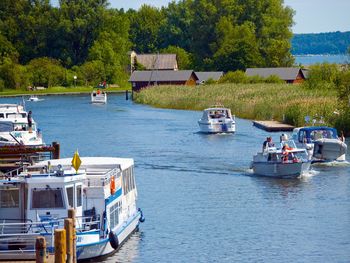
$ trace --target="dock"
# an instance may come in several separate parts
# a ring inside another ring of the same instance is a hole
[[[293,131],[293,130],[295,127],[291,125],[282,123],[278,121],[253,121],[253,126],[264,130],[270,132],[289,131]]]

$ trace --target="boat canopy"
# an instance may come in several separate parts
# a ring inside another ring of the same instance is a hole
[[[335,128],[323,126],[312,126],[310,127],[306,127],[298,128],[294,131],[293,135],[293,139],[297,140],[302,143],[306,141],[308,143],[310,143],[316,140],[323,139],[323,138],[332,139],[336,139],[338,138],[337,134],[337,130]]]

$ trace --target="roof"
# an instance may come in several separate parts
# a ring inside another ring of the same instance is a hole
[[[278,68],[247,68],[245,73],[249,76],[259,76],[265,78],[270,77],[268,76],[274,75],[278,76],[280,79],[285,80],[295,80],[300,72],[304,75],[300,68],[288,67],[282,67]]]
[[[177,59],[176,54],[137,54],[136,57],[137,62],[142,65],[148,70],[157,69],[165,70],[170,69],[168,70],[173,70],[178,68],[177,63]]]
[[[200,82],[204,82],[210,79],[212,79],[216,81],[220,79],[223,75],[223,73],[222,71],[218,72],[214,72],[215,71],[211,72],[195,72],[196,76],[197,75],[199,83]]]
[[[300,130],[310,131],[319,130],[329,130],[336,131],[336,129],[332,127],[322,126],[310,126],[306,127],[301,127]]]
[[[153,81],[151,82],[158,81],[162,82],[173,81],[185,81],[189,80],[192,74],[194,74],[196,80],[198,80],[198,78],[194,72],[195,71],[189,70],[181,70],[177,71],[171,70],[166,70],[162,71],[134,71],[131,76],[129,80],[131,82],[146,82]]]

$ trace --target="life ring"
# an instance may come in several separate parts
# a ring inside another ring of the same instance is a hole
[[[112,176],[110,182],[110,189],[111,195],[114,195],[116,191],[116,188],[114,176]]]
[[[110,245],[111,245],[113,249],[117,249],[119,245],[119,242],[117,237],[111,230],[109,233],[109,239]]]

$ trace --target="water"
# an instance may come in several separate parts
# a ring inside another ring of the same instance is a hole
[[[295,64],[310,65],[318,63],[322,63],[324,62],[342,64],[349,63],[350,61],[349,56],[348,56],[344,54],[341,54],[337,55],[294,55],[295,59]]]
[[[288,180],[254,177],[249,167],[253,154],[261,148],[265,137],[271,134],[253,127],[250,121],[237,118],[237,133],[233,135],[203,135],[198,133],[197,120],[201,117],[201,112],[157,109],[123,100],[125,96],[109,95],[108,105],[91,105],[89,95],[76,96],[46,96],[44,101],[27,103],[27,110],[32,110],[34,118],[42,129],[46,142],[60,141],[63,157],[71,157],[77,148],[81,156],[110,156],[131,157],[135,159],[135,171],[139,195],[138,206],[143,209],[147,221],[140,226],[140,231],[132,236],[115,255],[99,262],[287,262],[350,262],[350,165],[316,166],[310,174],[302,179]],[[1,98],[0,103],[17,102],[18,98]],[[278,140],[280,133],[272,133],[273,140]]]

